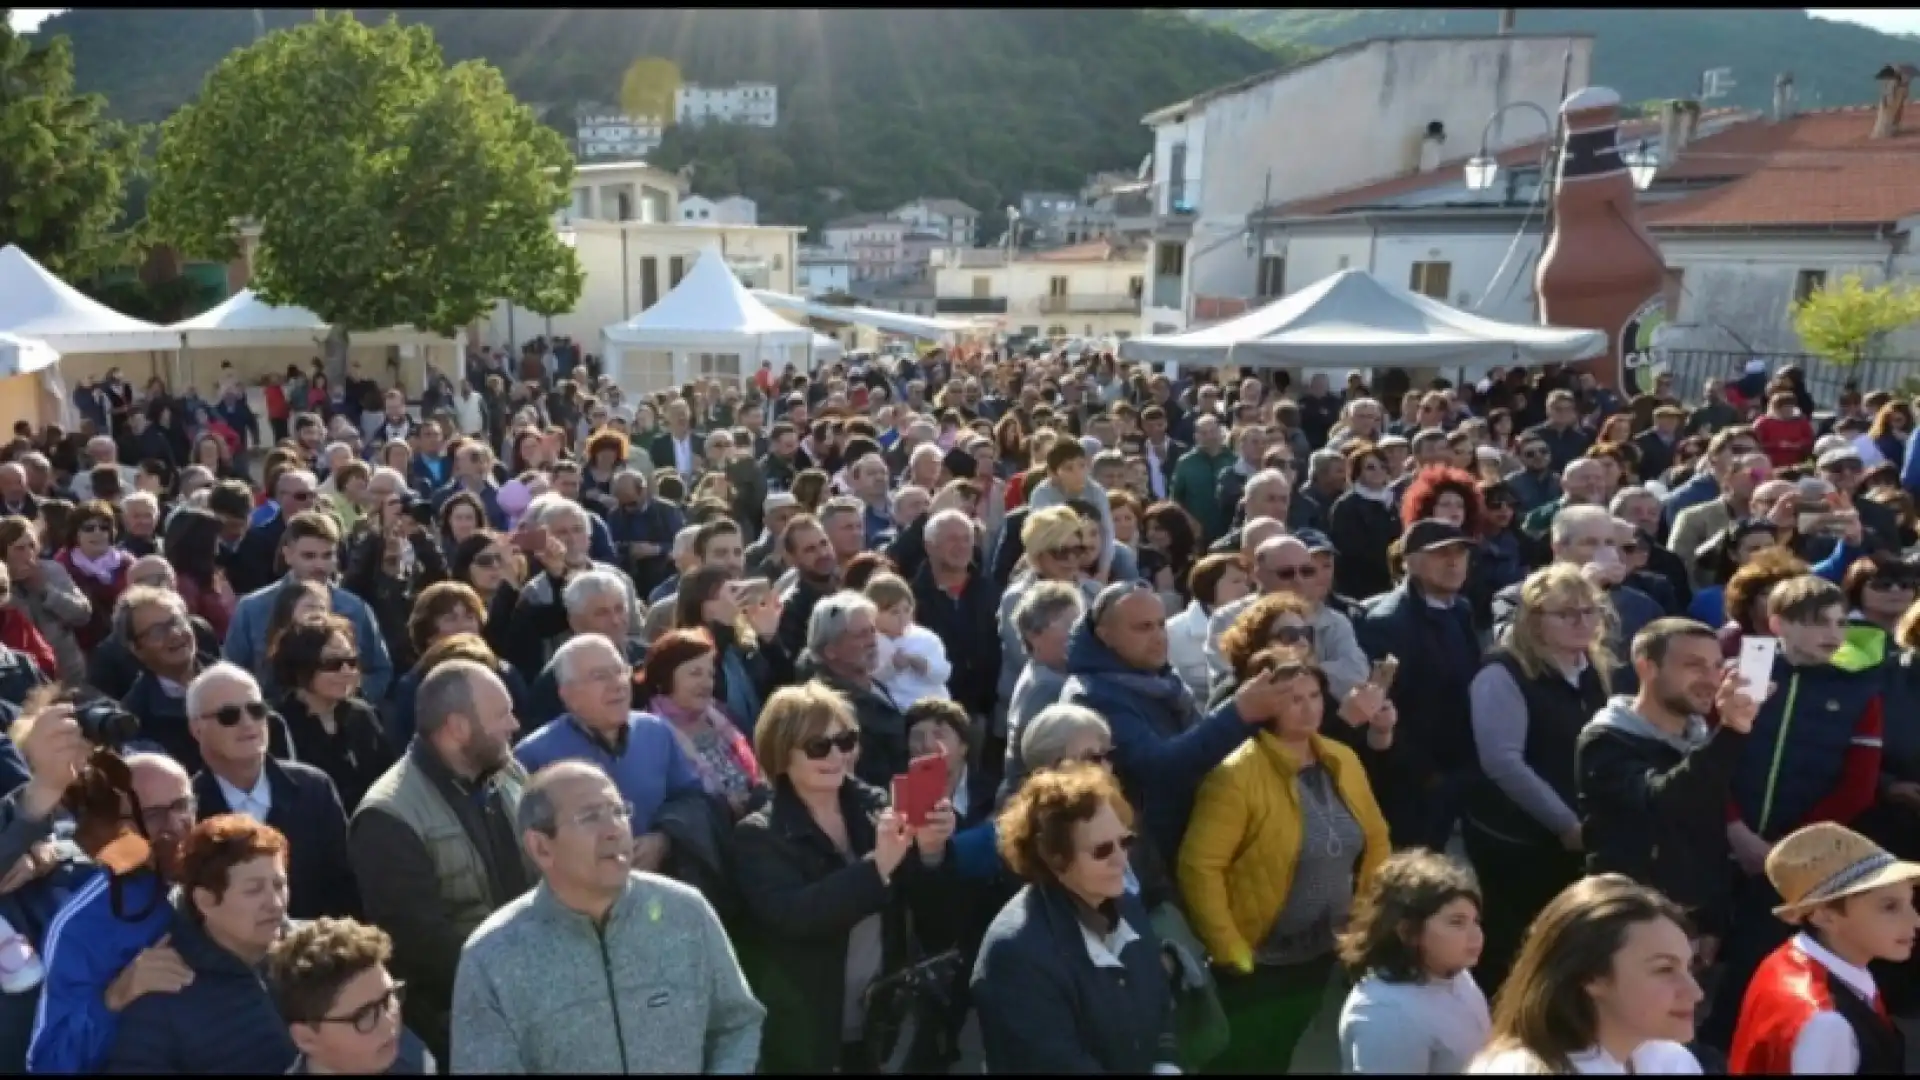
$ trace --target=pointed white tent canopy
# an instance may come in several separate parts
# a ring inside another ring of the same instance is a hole
[[[632,348],[666,351],[690,350],[723,353],[751,353],[762,347],[806,347],[814,332],[774,313],[745,289],[727,265],[717,247],[709,246],[700,254],[679,284],[656,304],[626,322],[604,328],[603,336],[611,343]]]
[[[186,346],[193,348],[243,348],[308,347],[323,344],[331,328],[322,318],[302,306],[269,304],[250,289],[243,289],[212,309],[168,328],[182,335]],[[361,345],[425,344],[442,343],[450,339],[430,332],[405,327],[379,331],[354,333],[350,340]]]
[[[178,336],[157,325],[127,316],[91,299],[53,275],[14,244],[0,249],[0,331],[41,341],[60,353],[79,354],[174,350],[180,347]]]
[[[771,308],[818,319],[861,325],[885,332],[904,335],[925,340],[938,341],[951,335],[966,333],[977,329],[971,322],[926,317],[859,306],[837,306],[767,290],[753,290],[752,295]]]
[[[1347,269],[1235,319],[1189,332],[1135,338],[1120,344],[1120,356],[1131,361],[1204,366],[1446,367],[1497,364],[1569,363],[1595,356],[1607,347],[1607,335],[1595,330],[1509,324],[1460,311],[1443,303],[1383,281],[1360,269]]]
[[[29,374],[56,367],[60,357],[59,352],[40,340],[0,332],[0,378]]]

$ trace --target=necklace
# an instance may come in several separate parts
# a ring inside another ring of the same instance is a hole
[[[1311,775],[1304,768],[1297,780],[1298,787],[1308,802],[1312,803],[1312,811],[1307,816],[1309,823],[1316,821],[1326,830],[1321,844],[1324,857],[1331,859],[1337,858],[1343,854],[1343,846],[1335,818],[1337,794],[1331,790],[1330,779],[1321,766],[1313,765],[1306,768],[1316,770]]]

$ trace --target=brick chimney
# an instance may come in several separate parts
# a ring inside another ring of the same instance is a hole
[[[1682,111],[1679,122],[1675,150],[1677,154],[1697,138],[1701,109],[1700,101],[1691,99],[1684,99],[1679,103]]]
[[[1881,90],[1875,121],[1871,134],[1874,139],[1889,138],[1898,132],[1903,111],[1909,97],[1912,77],[1916,72],[1912,65],[1906,64],[1895,65],[1889,64],[1875,74]]]

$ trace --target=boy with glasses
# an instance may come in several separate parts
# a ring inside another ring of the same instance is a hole
[[[267,983],[299,1055],[288,1074],[398,1074],[427,1075],[435,1072],[435,1063],[422,1044],[401,1026],[400,1012],[406,984],[393,979],[386,966],[391,957],[391,939],[383,930],[348,919],[322,919],[292,928],[271,948],[266,965]]]

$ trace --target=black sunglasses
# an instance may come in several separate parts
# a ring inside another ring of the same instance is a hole
[[[325,657],[319,660],[316,665],[318,671],[324,673],[338,673],[346,671],[360,671],[360,659],[356,654],[347,656]]]
[[[1089,850],[1089,854],[1094,860],[1105,861],[1113,857],[1116,851],[1129,852],[1133,849],[1137,837],[1132,833],[1127,833],[1115,840],[1104,841],[1095,845]]]
[[[803,753],[811,760],[825,760],[833,750],[837,750],[843,754],[851,754],[859,748],[860,740],[859,732],[850,730],[833,736],[819,736],[805,740],[801,746]]]
[[[224,706],[205,715],[215,719],[222,727],[235,727],[245,718],[264,723],[270,715],[270,711],[266,703],[257,701],[239,705],[230,705]]]
[[[1297,566],[1277,568],[1271,571],[1272,575],[1276,580],[1284,582],[1292,582],[1298,580],[1310,580],[1317,577],[1319,570],[1318,566],[1313,564],[1302,564]]]
[[[1919,579],[1912,575],[1898,574],[1875,576],[1869,579],[1866,584],[1868,588],[1883,591],[1890,591],[1898,589],[1914,590]]]

